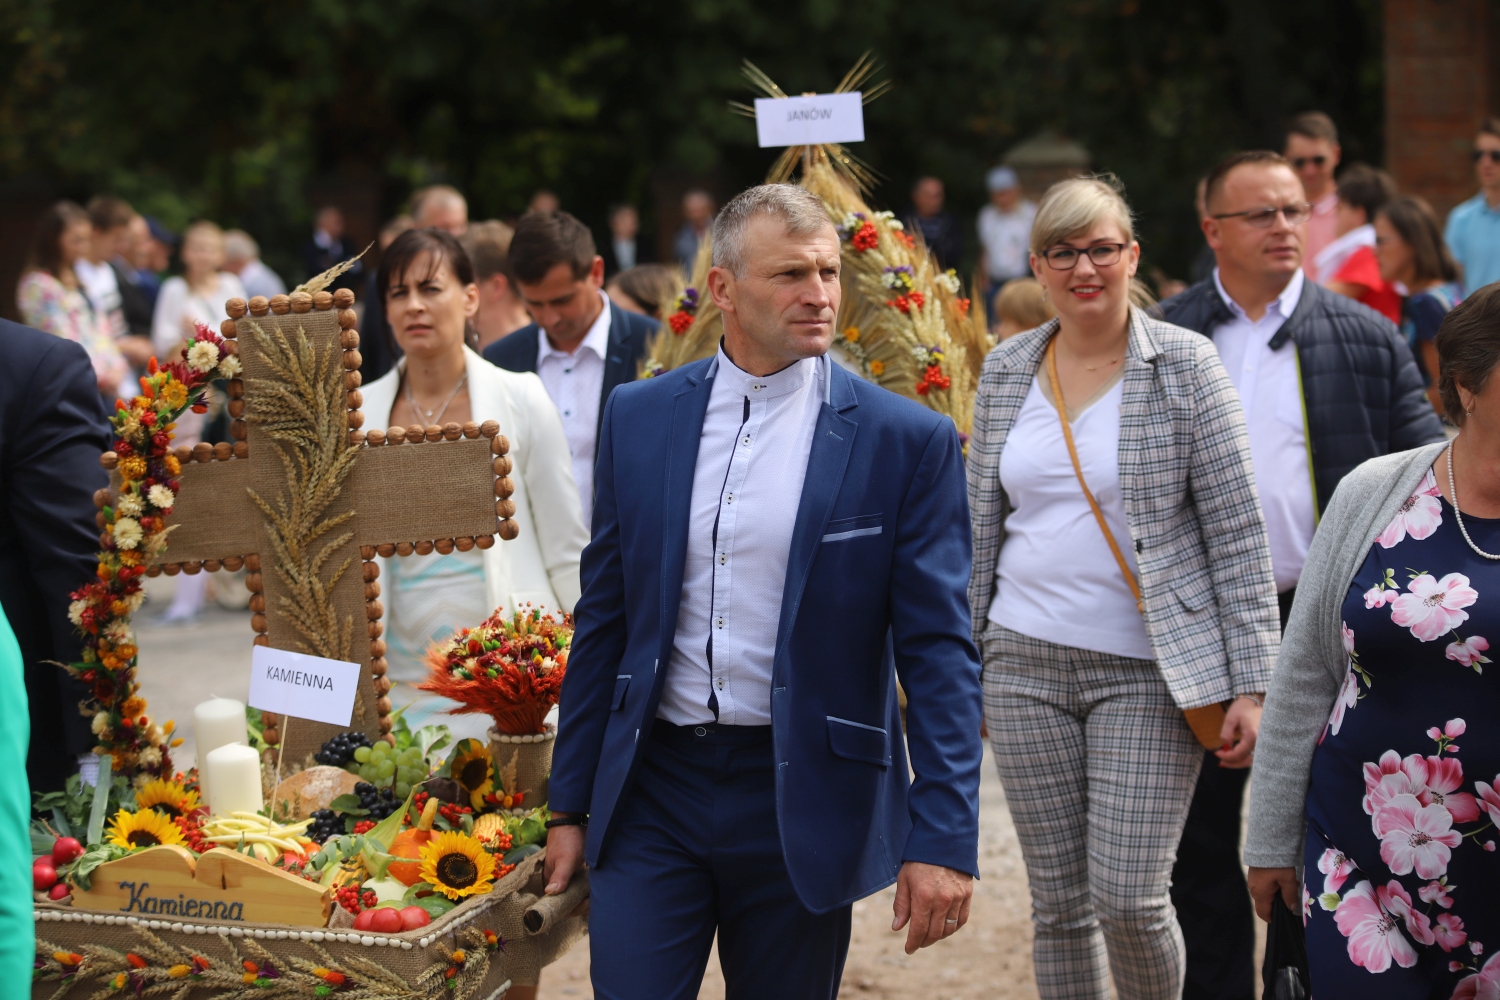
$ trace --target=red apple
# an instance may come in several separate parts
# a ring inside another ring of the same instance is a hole
[[[40,892],[50,890],[57,882],[57,874],[55,869],[48,858],[43,858],[34,863],[33,870],[34,890]]]
[[[424,907],[413,905],[401,909],[399,913],[401,918],[403,930],[414,930],[432,923],[432,916]]]
[[[71,837],[60,837],[55,841],[52,851],[52,858],[55,866],[60,866],[70,863],[84,853],[83,845],[76,839]]]
[[[359,931],[368,931],[372,929],[372,921],[376,911],[372,910],[364,910],[355,917],[353,928]]]
[[[401,912],[393,907],[382,907],[374,910],[370,925],[371,930],[381,933],[399,933],[403,928],[403,922]]]
[[[59,882],[51,888],[48,894],[50,899],[55,901],[63,899],[70,895],[71,891],[70,886],[64,882]]]

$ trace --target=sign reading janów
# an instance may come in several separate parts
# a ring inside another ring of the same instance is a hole
[[[254,646],[248,704],[258,709],[339,726],[349,725],[358,688],[360,668],[356,663],[323,658],[265,646]]]
[[[864,140],[862,96],[858,91],[783,98],[761,98],[755,100],[757,130],[760,147],[771,147],[859,142]]]

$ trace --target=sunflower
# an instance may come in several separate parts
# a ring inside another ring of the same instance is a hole
[[[421,848],[421,879],[452,900],[489,892],[493,887],[496,864],[494,857],[486,851],[479,839],[457,832],[445,832],[437,834]]]
[[[182,831],[169,817],[153,809],[142,809],[134,813],[121,809],[116,814],[109,829],[107,842],[113,845],[133,849],[138,849],[160,845],[183,845]]]
[[[197,792],[186,788],[182,783],[157,779],[148,782],[139,789],[136,796],[136,805],[139,810],[153,809],[172,818],[186,815],[201,807],[201,803]]]
[[[468,795],[472,807],[477,810],[483,809],[485,796],[494,791],[492,760],[488,748],[477,740],[467,739],[459,742],[450,761],[450,777],[459,784],[462,792]]]

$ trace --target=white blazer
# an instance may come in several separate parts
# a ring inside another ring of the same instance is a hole
[[[590,537],[584,522],[561,418],[536,374],[504,371],[466,347],[465,351],[472,419],[477,422],[495,420],[509,440],[518,536],[512,541],[499,540],[482,554],[488,606],[513,612],[528,603],[571,613],[581,591],[579,567],[581,553]],[[405,357],[389,373],[362,388],[366,430],[387,428],[405,364]]]

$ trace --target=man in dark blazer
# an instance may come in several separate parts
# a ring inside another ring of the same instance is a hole
[[[537,373],[560,412],[570,448],[585,521],[590,522],[593,499],[593,476],[596,448],[606,401],[617,386],[635,380],[649,338],[659,325],[652,319],[620,309],[603,293],[604,262],[587,227],[567,212],[529,212],[517,222],[509,249],[509,262],[524,304],[535,321],[488,346],[482,355],[493,364],[512,371]]]
[[[840,298],[838,237],[819,199],[794,184],[750,188],[715,219],[708,293],[723,311],[725,335],[717,356],[619,389],[608,400],[599,451],[593,540],[584,553],[576,632],[561,699],[560,740],[551,775],[546,892],[560,893],[586,860],[591,869],[590,968],[596,997],[685,1000],[696,997],[715,935],[730,997],[827,1000],[837,995],[855,900],[897,883],[893,929],[907,929],[907,953],[953,934],[966,922],[977,858],[981,693],[967,601],[971,538],[959,437],[951,420],[848,373],[827,358]],[[897,677],[908,698],[904,737],[897,699]]]
[[[16,634],[24,660],[32,739],[26,768],[33,791],[61,790],[68,775],[78,769],[77,756],[89,752],[95,742],[77,704],[89,695],[88,688],[48,661],[76,662],[81,656],[81,638],[68,616],[70,593],[93,579],[99,542],[92,494],[108,482],[98,458],[108,447],[106,416],[89,358],[78,344],[0,319],[0,603]]]

